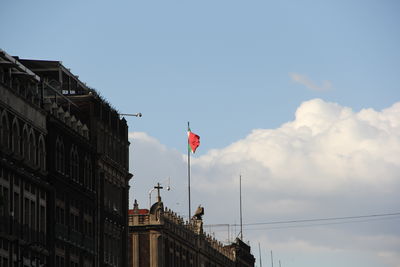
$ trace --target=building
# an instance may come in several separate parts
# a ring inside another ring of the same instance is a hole
[[[129,210],[129,237],[131,256],[129,266],[134,267],[231,267],[253,267],[255,262],[255,257],[251,254],[250,247],[239,239],[229,245],[225,245],[203,232],[203,224],[201,216],[205,211],[197,212],[190,222],[185,221],[170,210],[164,208],[163,203],[158,196],[158,201],[149,209],[140,209],[136,201],[132,210]]]
[[[0,162],[0,266],[29,266],[33,263],[47,263],[49,253],[48,248],[49,232],[47,228],[49,211],[49,194],[51,187],[48,181],[46,160],[47,156],[46,140],[47,136],[47,113],[42,109],[41,78],[5,52],[0,49]]]
[[[0,107],[2,114],[0,134],[8,141],[7,145],[1,147],[1,167],[7,170],[7,179],[1,177],[3,206],[0,218],[1,240],[8,245],[0,246],[0,256],[7,254],[0,266],[12,266],[19,261],[28,266],[35,262],[44,266],[127,266],[128,204],[129,181],[132,176],[128,170],[128,127],[126,121],[94,90],[88,87],[58,61],[28,60],[11,57],[1,50],[0,73]],[[23,230],[32,233],[27,235]]]

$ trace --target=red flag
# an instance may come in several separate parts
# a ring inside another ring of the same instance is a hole
[[[192,153],[196,153],[195,152],[197,148],[200,144],[200,137],[198,135],[191,132],[190,127],[188,130],[188,148]]]

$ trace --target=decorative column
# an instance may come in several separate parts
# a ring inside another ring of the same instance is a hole
[[[162,255],[161,251],[160,251],[162,247],[161,245],[160,238],[161,234],[157,231],[150,231],[150,267],[160,267],[164,266],[162,259],[160,259],[161,254]]]
[[[139,235],[138,233],[134,233],[131,235],[132,241],[131,239],[132,244],[131,242],[132,263],[133,263],[132,267],[140,267],[139,256]]]

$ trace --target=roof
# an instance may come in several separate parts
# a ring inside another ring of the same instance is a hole
[[[130,209],[129,211],[128,209],[128,214],[131,215],[145,215],[149,214],[149,210],[147,209]]]
[[[39,82],[40,80],[39,76],[38,76],[33,72],[22,64],[16,59],[5,52],[4,50],[0,49],[0,63],[3,64],[8,64],[14,68],[18,70],[18,72],[14,72],[14,74],[24,74]]]

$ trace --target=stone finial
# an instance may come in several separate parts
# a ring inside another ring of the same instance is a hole
[[[71,116],[69,112],[67,110],[64,115],[64,122],[69,126],[71,126],[70,122],[71,118]]]
[[[86,124],[83,124],[82,131],[82,133],[85,138],[89,138],[89,130]]]
[[[77,130],[79,134],[83,135],[82,131],[82,127],[83,125],[81,121],[79,120],[78,119],[76,126],[76,130]]]
[[[70,124],[71,122],[71,126],[75,131],[77,128],[77,124],[76,126],[77,122],[77,121],[74,115],[71,117]]]
[[[57,117],[58,113],[57,114],[58,108],[57,102],[56,104],[54,101],[51,107],[51,113],[55,116]]]
[[[45,98],[47,99],[44,99],[43,104],[43,106],[46,111],[50,111],[52,106],[52,103],[50,99],[49,98]]]
[[[64,122],[64,119],[65,113],[62,107],[60,106],[57,111],[57,116],[60,120]]]

